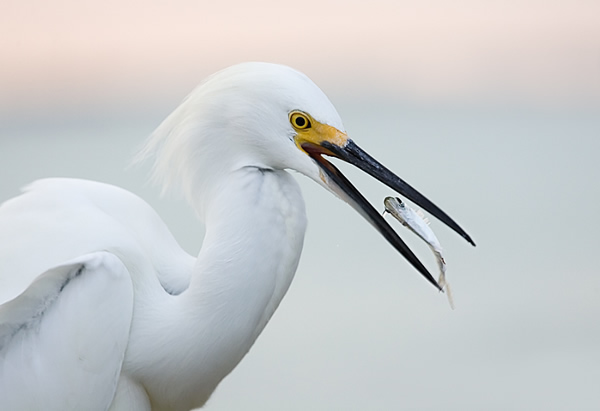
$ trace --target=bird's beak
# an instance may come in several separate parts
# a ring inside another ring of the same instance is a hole
[[[433,215],[464,238],[472,245],[476,245],[471,238],[457,223],[438,207],[403,180],[397,176],[359,147],[342,132],[330,126],[314,122],[311,132],[299,133],[296,139],[296,144],[312,158],[320,168],[322,181],[333,191],[352,206],[384,236],[392,246],[398,250],[428,281],[441,290],[440,286],[420,261],[379,213],[336,167],[324,158],[323,155],[335,157],[354,165],[380,181]]]

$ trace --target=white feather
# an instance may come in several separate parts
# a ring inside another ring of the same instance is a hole
[[[136,196],[115,186],[75,179],[45,179],[30,185],[23,194],[0,206],[0,304],[3,354],[1,409],[107,409],[153,409],[186,410],[203,405],[219,383],[246,354],[274,312],[289,287],[300,257],[306,224],[304,205],[298,185],[284,169],[292,168],[321,183],[318,166],[294,144],[288,114],[290,109],[304,110],[329,125],[342,129],[341,120],[327,98],[305,75],[283,66],[249,62],[217,73],[195,90],[155,132],[137,159],[154,157],[154,174],[166,187],[179,184],[207,226],[203,247],[196,259],[183,251],[151,207]],[[86,270],[59,293],[56,285],[73,274],[78,264],[90,268],[99,257],[105,263]],[[100,384],[82,376],[87,365],[105,362]],[[35,379],[30,382],[26,356],[34,356]],[[133,298],[123,296],[128,281]],[[13,330],[34,325],[28,333]]]

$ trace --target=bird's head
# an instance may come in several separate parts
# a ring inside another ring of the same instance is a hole
[[[210,192],[211,186],[218,184],[219,177],[244,167],[256,167],[266,169],[293,169],[311,178],[347,202],[372,224],[419,272],[439,288],[433,277],[383,218],[360,193],[326,157],[336,157],[361,169],[429,212],[473,244],[469,235],[438,207],[356,145],[347,135],[339,115],[325,94],[305,75],[286,66],[264,63],[245,63],[226,68],[207,79],[157,128],[140,157],[155,156],[155,174],[165,186],[180,184],[192,202],[198,203],[198,199]]]

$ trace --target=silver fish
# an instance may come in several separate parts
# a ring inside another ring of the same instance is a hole
[[[446,267],[446,263],[442,254],[442,246],[432,230],[429,226],[429,222],[421,210],[416,211],[396,197],[386,197],[384,200],[385,209],[384,214],[387,212],[397,219],[402,225],[408,228],[419,237],[428,244],[430,248],[436,257],[440,273],[438,280],[439,285],[445,290],[451,307],[454,308],[453,301],[449,286],[445,277]]]

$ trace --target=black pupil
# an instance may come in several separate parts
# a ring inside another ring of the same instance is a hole
[[[304,127],[306,124],[306,120],[302,117],[297,117],[296,120],[296,125],[299,127]]]

